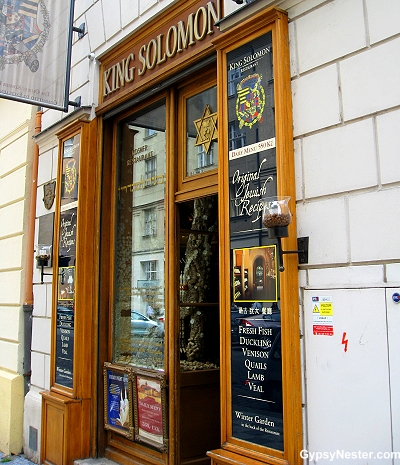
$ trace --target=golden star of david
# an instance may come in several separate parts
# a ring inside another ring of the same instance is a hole
[[[217,120],[217,113],[212,113],[209,105],[207,104],[205,108],[202,116],[200,119],[193,121],[197,131],[197,135],[196,140],[194,146],[204,145],[203,146],[207,154],[209,153],[211,142],[218,139]]]

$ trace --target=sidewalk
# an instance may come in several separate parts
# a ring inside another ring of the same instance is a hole
[[[0,451],[0,465],[37,465],[31,461],[26,458],[23,454],[17,455],[6,456],[4,453]]]

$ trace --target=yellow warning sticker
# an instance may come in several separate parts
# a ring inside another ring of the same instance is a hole
[[[320,305],[320,314],[323,315],[333,315],[333,309],[332,302],[321,302]]]

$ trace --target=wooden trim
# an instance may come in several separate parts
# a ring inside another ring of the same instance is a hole
[[[50,391],[43,393],[42,445],[43,461],[47,463],[55,450],[52,444],[47,441],[53,434],[62,431],[58,440],[58,448],[62,449],[60,465],[69,465],[74,460],[94,453],[96,449],[95,421],[96,417],[96,403],[97,397],[92,380],[97,378],[97,357],[95,333],[97,318],[97,287],[98,253],[98,208],[94,208],[98,194],[97,184],[98,176],[98,165],[91,166],[97,152],[97,119],[89,123],[85,121],[77,121],[69,125],[57,135],[59,139],[58,151],[57,200],[54,233],[52,307],[50,379]],[[55,383],[57,314],[58,268],[59,263],[58,254],[59,245],[61,184],[63,152],[64,141],[80,133],[77,235],[76,240],[75,307],[74,328],[73,385],[72,389]],[[77,437],[70,442],[71,437]]]
[[[218,178],[219,188],[220,236],[221,296],[220,294],[222,338],[221,369],[222,395],[221,403],[222,437],[223,450],[233,453],[223,452],[227,459],[214,461],[215,450],[209,453],[215,463],[253,463],[251,460],[274,464],[297,464],[301,461],[299,453],[302,447],[302,428],[300,358],[300,338],[298,296],[297,254],[285,255],[285,271],[280,274],[281,288],[282,325],[285,329],[282,334],[283,369],[284,427],[284,452],[246,443],[230,436],[232,429],[230,401],[231,397],[230,334],[229,322],[230,296],[230,245],[229,228],[223,228],[222,224],[229,224],[229,180],[227,155],[220,159]],[[278,181],[278,195],[291,195],[291,209],[293,217],[289,230],[289,237],[282,241],[284,250],[297,250],[297,238],[296,227],[293,140],[287,14],[273,7],[268,11],[257,14],[222,35],[214,41],[217,51],[219,101],[219,125],[220,134],[226,135],[219,139],[220,153],[224,154],[228,153],[227,94],[226,54],[231,51],[271,30],[273,36],[276,142],[277,171]]]
[[[165,366],[169,388],[168,392],[169,404],[168,418],[169,428],[169,447],[168,456],[171,463],[179,463],[179,416],[175,413],[179,411],[179,383],[180,363],[175,354],[179,354],[179,340],[175,337],[167,337],[172,333],[179,334],[179,316],[176,310],[178,306],[177,293],[174,284],[178,282],[179,270],[178,256],[175,252],[178,241],[178,234],[176,222],[175,187],[177,182],[176,159],[173,154],[177,153],[177,135],[174,129],[174,122],[177,109],[177,98],[175,89],[171,89],[167,103],[166,113],[167,123],[167,150],[166,169],[167,173],[166,186],[165,219],[166,223],[165,260],[166,266],[164,275],[169,277],[165,284],[165,294],[166,312],[165,325],[166,343]]]
[[[216,86],[216,77],[215,68],[213,67],[204,72],[193,77],[187,85],[183,86],[179,89],[178,112],[178,127],[180,130],[178,136],[178,153],[179,155],[177,161],[178,173],[176,199],[188,198],[187,193],[191,196],[190,198],[198,197],[199,193],[193,194],[196,190],[217,185],[217,168],[197,175],[187,176],[186,157],[187,131],[181,129],[186,127],[186,103],[187,99],[195,95],[212,87]]]
[[[100,248],[100,253],[105,261],[101,271],[102,275],[102,280],[100,301],[102,306],[100,316],[106,333],[101,351],[100,363],[108,362],[113,359],[113,345],[112,330],[114,309],[113,305],[115,292],[114,283],[115,264],[114,260],[115,252],[115,237],[116,203],[117,166],[118,126],[121,121],[149,106],[165,101],[168,112],[167,102],[173,100],[168,92],[162,92],[136,106],[127,109],[111,121],[104,123],[106,130],[104,151],[106,163],[103,169],[104,173],[102,189],[103,193],[102,222],[102,231],[101,236],[104,241]],[[99,417],[98,427],[100,431],[101,443],[100,447],[107,458],[123,463],[131,463],[132,457],[139,458],[146,463],[157,464],[166,462],[167,453],[154,450],[136,442],[132,442],[113,431],[104,433],[104,424],[100,423],[102,417]],[[175,176],[173,163],[168,160],[168,147],[175,142],[168,138],[166,142],[167,155],[166,166],[167,175]],[[174,227],[171,223],[167,210],[170,206],[171,195],[166,190],[166,232]],[[169,351],[167,337],[165,341],[164,365],[166,375],[169,368],[167,364]],[[165,283],[165,303],[173,293]],[[101,396],[104,396],[104,390],[100,385]],[[166,317],[166,325],[171,324]],[[98,413],[104,417],[104,411]],[[105,445],[104,450],[101,444]],[[165,252],[167,258],[167,248]],[[176,256],[170,252],[171,256]],[[166,258],[165,263],[169,263]],[[173,185],[169,187],[173,189]]]

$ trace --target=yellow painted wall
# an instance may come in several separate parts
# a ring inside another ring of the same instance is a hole
[[[15,374],[0,370],[0,450],[7,455],[12,454],[18,454],[22,451],[23,441],[23,417],[24,395],[24,383],[22,375]]]

